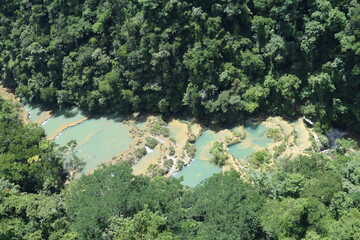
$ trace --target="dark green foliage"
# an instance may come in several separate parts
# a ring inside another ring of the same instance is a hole
[[[170,146],[169,149],[169,155],[172,156],[175,154],[175,148],[172,146]]]
[[[285,143],[281,143],[279,146],[275,146],[274,149],[275,150],[274,154],[274,158],[276,158],[282,154],[286,149],[286,145]]]
[[[146,149],[144,148],[140,148],[135,151],[135,156],[139,159],[146,155],[147,153]]]
[[[196,149],[194,145],[195,144],[192,144],[188,142],[186,142],[185,147],[186,148],[184,148],[187,154],[190,158],[193,158],[195,155]]]
[[[176,113],[190,112],[193,116],[218,122],[233,121],[248,115],[261,113],[286,115],[292,117],[300,113],[317,122],[318,128],[328,129],[333,121],[353,129],[359,129],[360,116],[359,93],[360,59],[359,4],[356,0],[333,1],[324,0],[303,2],[293,1],[265,1],[255,0],[242,2],[230,1],[167,1],[131,0],[123,2],[91,0],[63,2],[59,1],[6,1],[2,2],[0,10],[0,57],[2,82],[7,86],[13,87],[20,96],[30,100],[56,106],[77,105],[91,112],[132,112],[137,111],[158,112],[166,116]],[[156,134],[168,135],[162,132]]]
[[[63,159],[59,152],[55,151],[55,144],[49,141],[44,138],[44,130],[31,123],[27,125],[23,125],[17,116],[17,112],[16,108],[0,98],[0,178],[4,177],[13,183],[19,185],[22,191],[30,192],[34,193],[42,190],[51,192],[55,192],[62,188],[62,184],[65,176],[65,172],[63,166]]]
[[[152,149],[155,148],[158,143],[158,142],[155,138],[147,137],[146,139],[146,143],[145,145],[150,148]]]
[[[69,217],[74,221],[72,225],[75,230],[86,239],[96,239],[100,237],[103,231],[109,224],[110,217],[117,216],[130,217],[142,210],[146,204],[151,210],[159,211],[162,215],[168,213],[172,205],[177,203],[173,201],[180,197],[182,187],[177,180],[152,179],[141,177],[136,177],[131,174],[131,168],[123,163],[118,165],[114,165],[97,170],[92,175],[80,177],[81,179],[71,184],[67,189],[65,196],[65,200],[67,204]],[[164,192],[162,188],[167,188],[168,190]]]
[[[16,89],[17,96],[56,107],[76,105],[90,112],[159,112],[166,117],[176,113],[190,113],[195,117],[213,122],[222,122],[243,119],[253,114],[284,115],[291,117],[301,114],[314,121],[317,129],[328,129],[335,123],[356,131],[360,130],[360,6],[357,0],[277,1],[156,1],[146,0],[112,1],[108,0],[58,1],[22,1],[2,0],[0,6],[0,72],[2,85]],[[81,168],[81,162],[70,148],[67,155],[56,150],[54,144],[44,139],[44,131],[32,124],[22,126],[13,107],[0,99],[0,239],[109,239],[113,238],[188,239],[360,239],[360,156],[354,143],[344,140],[338,141],[339,148],[327,154],[314,154],[281,161],[272,172],[258,173],[245,184],[234,171],[224,175],[216,175],[194,189],[185,188],[174,178],[150,178],[132,175],[130,167],[123,164],[106,167],[69,184],[63,194],[56,194],[63,186],[64,175],[63,159],[70,159],[68,170]],[[151,134],[169,137],[170,133],[164,122],[158,118],[151,127]],[[271,156],[263,151],[252,155],[248,161],[258,166],[269,161]],[[193,144],[186,143],[186,152],[193,158],[196,150]],[[222,146],[217,145],[213,151],[222,164]],[[153,165],[154,175],[165,170]],[[280,145],[275,155],[279,154],[285,146]],[[136,154],[144,155],[144,148]]]
[[[258,211],[260,210],[263,200],[256,190],[250,185],[243,183],[239,175],[235,172],[231,172],[222,176],[218,175],[212,177],[201,186],[197,187],[194,192],[194,199],[191,199],[194,205],[188,210],[186,221],[183,223],[186,239],[193,239],[192,232],[196,233],[195,239],[263,239],[263,234],[260,225]]]

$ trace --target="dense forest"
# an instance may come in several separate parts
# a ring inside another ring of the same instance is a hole
[[[33,124],[23,125],[17,118],[16,107],[0,99],[0,240],[18,239],[39,240],[45,239],[60,240],[102,239],[107,240],[131,240],[216,239],[230,240],[234,239],[263,239],[352,240],[360,238],[360,152],[355,141],[343,139],[337,142],[339,147],[325,154],[315,153],[290,160],[279,160],[276,167],[271,171],[261,174],[250,174],[245,182],[236,171],[215,175],[196,187],[190,188],[182,186],[179,179],[173,178],[134,176],[130,167],[126,162],[101,168],[91,174],[65,185],[72,168],[64,168],[64,162],[73,162],[71,149],[60,149],[44,138],[43,130]]]
[[[145,112],[160,113],[164,116],[188,115],[218,123],[236,121],[257,115],[278,115],[291,118],[302,115],[313,121],[316,130],[325,131],[337,125],[360,133],[360,3],[356,0],[307,0],[303,1],[257,0],[242,1],[228,0],[167,0],[31,0],[0,0],[0,82],[26,101],[40,103],[54,109],[75,105],[90,113],[122,113]],[[25,124],[20,120],[18,106],[0,98],[0,239],[51,240],[138,240],[142,239],[181,240],[231,240],[246,239],[269,240],[275,239],[294,240],[349,240],[360,239],[360,151],[356,142],[349,139],[337,139],[337,147],[322,153],[311,153],[290,159],[277,159],[275,166],[266,172],[248,172],[246,178],[234,171],[215,175],[193,188],[183,186],[180,179],[159,177],[133,176],[130,164],[125,160],[120,164],[105,166],[75,181],[72,174],[83,164],[74,151],[74,142],[63,148],[46,139],[44,130],[33,123]],[[219,154],[215,160],[219,162],[223,160]]]
[[[109,0],[45,0],[24,1],[2,0],[0,8],[0,71],[4,85],[15,89],[18,95],[34,102],[41,102],[57,108],[75,104],[90,112],[132,112],[137,111],[158,112],[168,115],[188,113],[198,118],[206,118],[216,122],[232,121],[247,116],[261,113],[291,117],[302,114],[316,122],[316,127],[326,131],[334,123],[359,132],[360,114],[360,6],[357,0],[314,0],[298,1],[254,0],[246,1],[224,0],[192,1],[130,0],[123,1]]]

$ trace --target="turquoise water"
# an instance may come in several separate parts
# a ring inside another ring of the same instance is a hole
[[[77,155],[82,158],[86,163],[82,173],[86,173],[93,170],[99,165],[112,159],[112,157],[119,155],[129,148],[130,144],[134,144],[133,139],[129,135],[130,128],[122,123],[121,119],[101,117],[97,119],[93,118],[86,120],[86,117],[77,108],[73,108],[56,112],[55,114],[42,125],[48,138],[53,140],[58,134],[58,137],[53,141],[61,146],[65,146],[70,140],[76,140],[77,144]],[[44,112],[42,112],[40,108],[26,103],[25,108],[30,111],[31,121],[35,122],[44,117]],[[85,121],[75,126],[67,127],[71,125],[82,121],[85,120]]]
[[[194,187],[204,180],[212,176],[213,174],[221,172],[221,167],[215,165],[208,161],[211,158],[210,149],[212,147],[212,143],[217,140],[216,134],[210,130],[205,130],[195,143],[196,150],[197,150],[193,160],[190,164],[174,175],[174,177],[178,178],[182,177],[184,178],[182,183],[187,186]],[[259,150],[259,149],[267,147],[268,144],[273,141],[265,136],[268,128],[263,125],[252,123],[245,124],[246,138],[244,142],[233,145],[229,147],[228,152],[235,156],[236,158],[241,159],[246,159],[247,156]],[[234,127],[233,131],[237,131]]]
[[[266,133],[269,129],[263,125],[254,123],[249,123],[245,125],[246,138],[245,141],[231,146],[229,147],[228,152],[238,159],[246,159],[246,157],[262,148],[266,148],[268,144],[272,142],[272,140],[266,137]]]
[[[78,144],[77,150],[78,152],[78,156],[84,159],[86,163],[85,167],[82,172],[86,173],[94,169],[99,165],[109,160],[113,157],[122,153],[133,143],[133,139],[129,135],[129,127],[125,125],[118,120],[102,117],[98,119],[92,118],[78,125],[69,128],[63,131],[55,141],[59,145],[63,146],[71,140],[76,140]]]
[[[29,118],[31,122],[37,122],[45,116],[45,114],[41,109],[40,107],[33,104],[26,103],[25,105],[24,103],[24,107],[29,113]]]
[[[49,139],[54,139],[63,129],[72,124],[74,124],[85,119],[85,116],[80,112],[78,108],[74,108],[70,109],[64,110],[54,113],[53,116],[42,125]]]
[[[212,144],[216,139],[214,132],[209,130],[205,130],[195,143],[196,151],[193,161],[189,165],[184,167],[181,171],[175,174],[174,177],[177,178],[184,177],[182,184],[192,187],[194,187],[204,180],[210,177],[216,173],[221,173],[222,170],[221,167],[215,165],[210,162],[204,159],[211,159],[211,155],[208,150],[211,148]]]
[[[256,148],[248,147],[244,147],[240,145],[242,144],[236,144],[229,147],[228,152],[234,156],[235,158],[240,159],[244,159],[251,154],[257,151]]]

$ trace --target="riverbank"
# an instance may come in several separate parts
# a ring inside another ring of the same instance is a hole
[[[252,126],[247,130],[256,134],[257,126],[261,126],[261,134],[257,136],[247,135],[243,125],[239,124],[231,128],[224,128],[218,125],[206,126],[194,120],[172,119],[165,123],[160,116],[152,115],[133,114],[124,119],[118,120],[110,124],[121,124],[128,129],[128,136],[121,136],[115,137],[112,141],[122,142],[122,138],[127,137],[131,138],[133,143],[123,143],[126,148],[118,155],[114,149],[114,155],[110,157],[101,164],[114,164],[121,161],[131,161],[134,174],[151,176],[160,175],[170,177],[181,170],[183,166],[189,165],[197,150],[197,157],[204,161],[211,161],[212,156],[210,151],[215,141],[222,143],[224,147],[223,152],[229,157],[222,168],[223,172],[234,169],[245,176],[247,168],[251,167],[247,159],[250,154],[259,151],[267,151],[271,156],[271,161],[262,167],[273,167],[277,158],[292,158],[300,154],[307,154],[307,151],[313,151],[314,141],[317,137],[315,133],[305,125],[302,119],[291,122],[278,117],[271,117],[262,121],[252,120]],[[82,128],[81,135],[90,136],[78,141],[80,149],[94,138],[99,138],[94,125],[97,119],[90,118],[94,123],[90,129],[83,129],[90,117],[82,115],[77,108],[53,114],[49,111],[45,112],[38,110],[37,114],[33,113],[33,120],[38,124],[42,123],[48,135],[48,139],[53,140],[67,129],[72,128]],[[265,137],[268,128],[276,130],[280,141],[271,141]],[[6,89],[1,87],[2,97],[9,99],[20,104],[19,99]],[[200,144],[195,144],[204,131],[210,139]],[[152,150],[146,147],[148,139],[156,140],[157,144]],[[228,148],[236,145],[241,146],[234,150],[240,152],[237,158]],[[23,107],[22,118],[28,122],[28,114]],[[85,161],[95,161],[94,157],[86,157]],[[78,136],[74,130],[74,137],[66,136],[69,140]],[[101,136],[106,142],[107,136]],[[84,133],[93,131],[92,135]],[[89,172],[96,169],[96,165]]]
[[[26,124],[30,122],[29,118],[28,113],[25,108],[24,108],[20,102],[20,98],[19,98],[12,92],[7,88],[0,84],[0,94],[2,99],[8,100],[15,104],[19,106],[19,118]]]

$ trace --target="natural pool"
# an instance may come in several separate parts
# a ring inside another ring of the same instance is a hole
[[[86,120],[88,118],[82,114],[78,108],[74,108],[70,109],[64,110],[54,113],[52,117],[42,124],[42,126],[44,129],[46,133],[48,138],[52,140],[53,139],[61,132],[68,127],[75,125]]]
[[[176,178],[184,177],[183,178],[182,184],[189,186],[194,187],[204,180],[210,177],[214,174],[222,171],[221,167],[217,166],[214,164],[208,161],[211,157],[209,151],[212,146],[212,143],[217,140],[216,136],[214,132],[210,130],[205,130],[202,134],[195,142],[196,152],[193,161],[187,166],[186,166],[180,171],[173,176]]]
[[[54,140],[55,142],[62,146],[71,140],[76,140],[78,144],[77,148],[79,157],[81,157],[85,160],[86,164],[83,172],[86,173],[94,169],[99,165],[109,160],[113,157],[122,153],[133,143],[132,139],[129,135],[129,127],[119,121],[121,119],[115,119],[102,117],[97,119],[93,118],[89,119],[82,123],[73,127],[68,128],[62,132],[60,136]]]
[[[266,133],[269,129],[267,127],[261,124],[257,124],[252,122],[250,122],[246,124],[244,129],[246,133],[246,138],[243,142],[236,144],[233,145],[229,147],[228,152],[238,159],[242,159],[245,160],[247,156],[259,150],[268,146],[268,144],[272,142],[272,140],[266,137]],[[234,127],[233,131],[237,131],[236,127],[235,129]]]
[[[46,120],[46,112],[41,109],[40,106],[35,105],[26,103],[25,102],[24,107],[29,114],[29,118],[31,122],[41,123],[44,120]]]
[[[218,140],[218,137],[214,131],[207,130],[195,141],[196,152],[193,161],[173,176],[177,178],[183,177],[183,184],[189,186],[194,187],[204,180],[210,177],[214,174],[222,172],[222,168],[208,161],[211,157],[210,150],[214,141]],[[263,125],[250,122],[245,125],[246,138],[243,142],[229,146],[228,152],[238,159],[245,160],[248,155],[266,147],[273,141],[265,136],[268,128]],[[237,129],[236,127],[231,130],[237,133]]]
[[[95,169],[99,165],[126,151],[131,145],[135,144],[133,138],[129,136],[130,127],[124,124],[121,118],[108,118],[104,117],[87,119],[77,108],[57,112],[42,125],[49,139],[55,139],[54,141],[61,146],[65,145],[71,140],[76,140],[78,156],[84,159],[86,163],[83,173],[89,172]],[[205,130],[195,143],[196,152],[193,161],[173,176],[177,178],[184,177],[183,184],[193,187],[197,185],[202,181],[216,173],[221,173],[222,169],[209,161],[211,157],[210,150],[214,141],[218,141],[221,134],[210,130]],[[230,146],[227,151],[239,159],[245,159],[250,154],[267,146],[272,141],[265,136],[268,129],[263,125],[250,122],[245,125],[246,139],[241,143]],[[180,148],[176,150],[176,155],[180,156],[181,152],[179,150],[186,144],[187,128],[175,119],[169,125],[171,136],[176,139],[177,144]],[[156,164],[155,160],[162,157],[158,146],[154,150],[143,157],[138,164],[133,167],[134,173],[140,174],[145,173],[150,163]],[[37,122],[45,117],[44,113],[37,107],[26,105],[26,109],[30,111],[31,121]],[[135,125],[140,129],[145,129],[145,123],[142,122]],[[234,132],[238,131],[237,127],[232,129]]]
[[[133,140],[129,135],[130,130],[128,126],[122,123],[122,119],[115,117],[87,118],[76,108],[55,112],[52,117],[42,124],[46,134],[49,139],[57,138],[53,141],[61,146],[65,146],[70,140],[76,140],[78,145],[76,149],[79,157],[83,158],[86,164],[83,170],[83,174],[89,172],[95,169],[99,165],[108,161],[113,157],[122,153],[129,148],[129,146],[133,144]],[[44,114],[39,108],[28,105],[26,109],[29,111],[32,121],[36,122],[38,118]]]

